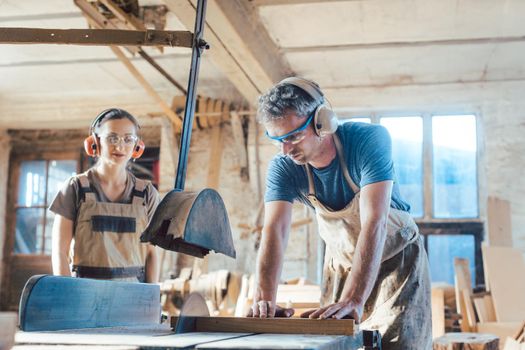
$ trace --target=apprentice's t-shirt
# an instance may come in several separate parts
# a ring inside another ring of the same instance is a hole
[[[361,188],[369,184],[389,180],[394,181],[391,199],[391,207],[405,211],[410,211],[410,205],[402,199],[396,179],[392,157],[391,138],[386,128],[380,125],[357,122],[346,122],[338,127],[336,132],[343,146],[344,154],[349,173],[355,184]],[[292,203],[297,200],[311,207],[307,198],[308,190],[308,181],[305,167],[294,163],[291,159],[282,154],[278,154],[271,161],[268,168],[266,182],[265,202],[276,201],[287,201]],[[338,157],[333,160],[327,167],[317,169],[311,166],[317,198],[324,204],[333,210],[341,210],[353,199],[354,194],[344,177]]]
[[[82,200],[80,192],[81,185],[78,176],[76,175],[68,179],[56,195],[49,208],[53,212],[75,222],[80,206]],[[148,181],[145,190],[144,203],[146,207],[148,216],[148,220],[150,220],[160,200],[159,195],[152,183]],[[104,193],[92,168],[86,172],[89,180],[91,189],[99,202],[111,202]],[[124,203],[128,204],[132,202],[133,196],[133,189],[136,182],[136,178],[132,173],[128,171],[126,185],[125,189],[120,199],[114,203]]]

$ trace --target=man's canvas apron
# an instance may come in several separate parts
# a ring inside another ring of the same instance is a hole
[[[147,210],[144,201],[146,182],[137,178],[132,192],[133,198],[131,204],[124,203],[102,202],[98,201],[90,186],[88,176],[84,173],[79,176],[81,187],[81,192],[84,198],[80,205],[74,234],[73,263],[73,269],[77,277],[143,282],[145,278],[145,262],[147,246],[140,242],[140,235],[146,227],[148,222]]]
[[[383,350],[424,350],[431,349],[431,324],[430,283],[427,256],[417,226],[408,212],[390,208],[387,225],[387,235],[378,278],[371,294],[365,305],[361,325],[362,329],[378,329],[382,335]],[[359,187],[355,185],[349,174],[342,146],[338,136],[333,134],[337,152],[345,179],[356,196],[341,210],[333,211],[318,200],[316,196],[312,172],[308,164],[306,168],[309,186],[309,200],[315,209],[320,234],[326,245],[324,264],[321,305],[325,306],[339,301],[346,280],[351,270],[355,248],[361,230],[359,200],[360,196]]]

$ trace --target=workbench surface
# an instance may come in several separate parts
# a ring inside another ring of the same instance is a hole
[[[179,334],[174,334],[168,326],[161,326],[157,327],[114,327],[45,332],[17,332],[15,340],[15,350],[26,350],[33,349],[37,350],[52,349],[86,349],[90,348],[118,350],[125,349],[258,349],[320,349],[327,350],[358,349],[361,342],[359,336],[310,335],[236,333],[198,332]]]

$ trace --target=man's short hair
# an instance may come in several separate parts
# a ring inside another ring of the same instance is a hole
[[[257,118],[259,122],[267,122],[283,118],[290,113],[294,113],[300,117],[306,117],[313,113],[320,101],[317,101],[306,92],[297,86],[284,83],[286,84],[278,84],[259,97],[258,102]]]

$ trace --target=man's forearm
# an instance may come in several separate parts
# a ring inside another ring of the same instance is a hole
[[[364,226],[361,231],[357,244],[350,274],[345,284],[342,294],[341,299],[351,300],[362,305],[366,302],[372,291],[378,276],[386,237],[386,224],[382,221],[375,224]]]
[[[286,242],[282,235],[271,232],[271,233],[263,229],[261,244],[257,260],[257,284],[256,297],[262,300],[274,301],[281,272]]]

